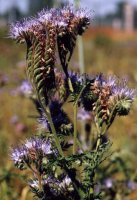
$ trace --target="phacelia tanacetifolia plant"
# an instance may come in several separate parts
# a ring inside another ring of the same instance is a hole
[[[116,116],[123,116],[128,115],[133,101],[136,95],[135,90],[128,88],[125,80],[120,81],[116,76],[106,77],[101,74],[94,76],[81,75],[74,72],[68,71],[68,65],[73,53],[76,43],[77,36],[82,35],[90,23],[90,12],[83,9],[76,9],[72,6],[68,6],[61,9],[42,10],[36,17],[27,19],[10,25],[10,36],[20,43],[26,43],[27,49],[27,73],[29,82],[32,84],[31,93],[29,90],[29,95],[36,107],[39,114],[38,122],[41,129],[41,134],[34,135],[18,147],[12,148],[11,153],[11,157],[14,162],[16,167],[22,170],[30,169],[32,173],[32,178],[28,180],[28,184],[33,192],[36,199],[49,200],[61,199],[64,200],[75,200],[79,199],[84,200],[90,200],[101,199],[101,194],[96,192],[96,181],[95,174],[99,166],[109,155],[108,151],[110,143],[106,135],[109,128],[112,124]],[[95,127],[94,132],[89,135],[90,140],[82,141],[83,132],[78,131],[77,118],[77,113],[82,109],[84,112],[83,117],[88,115],[88,120],[91,119],[92,123]],[[74,113],[73,123],[64,110],[63,106],[67,102],[73,105]],[[61,73],[56,67],[56,58],[58,56],[63,70]],[[91,138],[94,133],[95,138]]]

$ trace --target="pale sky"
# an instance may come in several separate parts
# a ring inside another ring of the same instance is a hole
[[[101,15],[105,14],[109,12],[114,12],[116,8],[116,3],[121,1],[123,0],[81,0],[81,4],[82,6],[90,8],[91,10],[95,11],[95,14],[99,14]],[[25,13],[26,11],[27,13],[28,4],[28,0],[0,0],[0,13],[4,13],[5,11],[9,9],[14,5],[16,5],[21,11]],[[137,0],[130,0],[128,1],[133,3],[133,5],[137,6]],[[68,1],[72,3],[75,1],[73,0],[66,0],[64,1]],[[34,1],[32,0],[31,0],[32,2]],[[58,1],[60,0],[56,0]]]
[[[95,11],[95,15],[96,13],[102,15],[103,15],[110,12],[115,12],[116,6],[117,3],[120,2],[125,1],[127,0],[81,0],[81,4],[86,6],[89,7]],[[137,0],[128,0],[126,1],[130,2],[135,6],[137,7]]]
[[[28,0],[0,0],[0,13],[3,13],[9,9],[14,5],[15,5],[24,13],[26,13],[28,8]]]

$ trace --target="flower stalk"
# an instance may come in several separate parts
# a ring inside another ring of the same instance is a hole
[[[60,155],[60,156],[64,157],[64,156],[60,143],[57,135],[56,132],[52,119],[49,107],[45,107],[47,108],[45,109],[44,110],[47,117],[52,131],[55,141],[56,146]]]
[[[76,154],[77,142],[77,111],[78,103],[83,91],[84,91],[85,87],[85,84],[80,91],[80,92],[77,97],[75,102],[74,103],[73,110],[74,108],[74,138],[73,151],[74,156]]]

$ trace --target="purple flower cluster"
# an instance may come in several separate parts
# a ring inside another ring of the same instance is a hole
[[[64,193],[69,191],[67,190],[72,191],[73,189],[72,182],[70,178],[67,176],[66,176],[61,180],[59,180],[55,178],[50,177],[46,178],[43,178],[42,180],[42,184],[43,188],[46,186],[48,186],[55,196],[57,195],[57,196],[61,193],[63,194]],[[38,191],[39,187],[39,181],[36,179],[32,180],[31,180],[28,182],[29,186],[33,189],[37,189]]]
[[[28,139],[25,143],[18,147],[12,149],[11,152],[11,158],[14,162],[16,166],[22,169],[25,168],[25,165],[39,160],[39,158],[43,158],[53,153],[52,150],[51,145],[49,141],[41,138],[35,137]]]
[[[113,96],[117,97],[119,100],[124,99],[129,99],[133,101],[136,95],[137,94],[135,89],[132,89],[127,86],[127,84],[128,84],[126,79],[119,80],[116,76],[109,76],[105,78],[102,74],[98,76],[97,76],[95,80],[95,83],[96,81],[98,85],[102,88],[109,87],[110,89],[110,95]]]
[[[64,34],[66,32],[70,32],[74,30],[72,29],[76,29],[78,30],[78,34],[82,34],[89,24],[90,20],[90,11],[83,9],[75,9],[73,6],[69,5],[70,6],[65,7],[62,9],[55,9],[47,10],[45,9],[38,13],[38,15],[36,17],[28,19],[24,19],[23,21],[11,24],[10,31],[10,36],[14,39],[16,39],[22,41],[22,39],[26,39],[25,38],[26,33],[32,33],[36,35],[37,35],[37,33],[42,31],[43,32],[42,30],[47,31],[48,27],[52,27],[56,28],[56,33],[60,34]]]
[[[76,45],[76,40],[78,35],[82,35],[82,34],[89,25],[90,23],[90,12],[83,9],[76,9],[72,6],[69,6],[59,9],[43,10],[37,14],[37,16],[33,18],[23,20],[23,21],[11,24],[10,31],[10,37],[20,42],[26,42],[27,46],[27,61],[28,65],[27,69],[27,73],[30,81],[38,93],[43,103],[47,105],[49,103],[51,96],[51,92],[55,87],[55,73],[54,69],[56,64],[56,57],[57,53],[58,53],[62,67],[67,78],[69,77],[68,72],[68,64],[71,58],[74,49]],[[70,89],[71,88],[71,84],[69,84]]]
[[[81,96],[81,103],[85,110],[86,111],[93,111],[95,115],[99,120],[100,118],[100,125],[106,122],[107,124],[109,119],[110,121],[110,116],[114,119],[116,115],[123,116],[128,114],[130,110],[133,101],[137,94],[136,90],[132,89],[127,86],[127,82],[125,79],[119,80],[116,76],[112,76],[104,77],[102,73],[93,78],[85,77],[85,80],[79,81],[80,80],[78,76],[70,75],[72,82],[72,83],[75,87],[74,86],[75,92],[79,84],[80,85],[85,82],[87,85],[84,90]],[[74,85],[73,82],[74,82],[78,83]]]

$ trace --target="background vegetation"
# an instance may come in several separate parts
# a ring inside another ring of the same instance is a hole
[[[17,45],[7,37],[7,29],[3,28],[0,32],[0,199],[3,200],[31,199],[30,194],[28,194],[28,189],[25,185],[25,179],[26,174],[20,176],[18,172],[14,167],[9,155],[11,145],[17,144],[20,141],[33,134],[37,128],[37,120],[35,117],[37,114],[31,101],[23,96],[23,95],[20,91],[20,86],[26,78],[25,65],[25,46]],[[102,36],[100,32],[89,29],[83,39],[85,63],[85,72],[92,75],[102,72],[106,75],[110,74],[114,74],[120,77],[128,77],[131,86],[136,88],[137,78],[137,46],[136,33],[125,37],[124,33],[114,35],[107,31]],[[132,168],[132,175],[136,178],[137,170],[136,172],[137,156],[136,158],[137,150],[137,107],[135,101],[133,108],[128,117],[122,118],[118,118],[108,134],[113,142],[113,150],[120,154],[131,170]],[[77,49],[75,49],[75,53],[70,68],[75,71],[79,71],[78,66],[78,60]],[[137,199],[137,187],[135,188],[130,196],[125,199],[128,200]],[[70,112],[70,118],[72,115],[71,110]],[[122,179],[122,174],[119,178]]]

